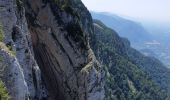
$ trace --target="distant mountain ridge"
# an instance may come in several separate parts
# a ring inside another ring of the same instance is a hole
[[[145,30],[145,29],[140,23],[131,21],[131,20],[126,19],[113,14],[111,14],[104,12],[98,13],[100,12],[91,12],[91,14],[93,18],[93,19],[97,19],[102,21],[105,25],[113,29],[122,37],[128,38],[130,41],[133,47],[137,46],[140,42],[140,44],[144,44],[145,42],[153,40],[152,39],[152,37],[149,32]]]
[[[107,26],[114,30],[122,37],[128,38],[129,41],[130,39],[131,45],[132,47],[138,50],[145,55],[148,56],[154,57],[159,59],[166,67],[170,68],[170,54],[169,52],[170,48],[169,41],[170,43],[169,37],[170,39],[170,33],[169,28],[170,30],[170,25],[168,22],[164,23],[151,21],[141,20],[140,21],[141,23],[136,22],[138,21],[137,19],[122,15],[117,15],[106,12],[91,12],[92,15],[94,19],[96,19],[100,20]]]

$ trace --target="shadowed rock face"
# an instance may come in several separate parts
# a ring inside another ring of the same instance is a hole
[[[2,43],[6,49],[7,47],[4,45],[10,45],[12,49],[15,53],[13,56],[8,54],[9,51],[4,51],[3,48],[0,48],[0,53],[3,59],[0,64],[0,65],[5,64],[9,65],[5,70],[2,77],[1,77],[5,82],[10,93],[14,100],[24,100],[28,98],[32,100],[42,99],[49,100],[104,100],[104,92],[103,73],[100,65],[96,59],[89,45],[89,35],[93,33],[92,20],[90,15],[88,11],[84,6],[81,1],[77,0],[24,0],[24,3],[20,0],[0,0],[0,5],[3,9],[0,9],[0,17],[2,22],[5,38]],[[1,70],[5,67],[0,66]],[[15,63],[9,63],[10,61]],[[10,87],[13,86],[14,88]]]
[[[101,69],[90,48],[88,42],[88,34],[91,34],[91,18],[89,13],[80,1],[75,1],[67,0],[72,4],[66,5],[65,2],[59,1],[60,3],[56,3],[52,0],[47,1],[39,0],[27,0],[25,3],[26,14],[29,30],[31,34],[32,41],[35,58],[42,72],[42,75],[46,85],[53,99],[66,100],[93,100],[94,98],[97,100],[101,100],[104,98],[104,94]],[[78,16],[74,15],[80,11],[73,4],[79,4],[82,9],[81,11],[89,16],[85,18],[80,12]],[[70,11],[68,13],[65,8],[60,7],[65,5],[65,6],[69,6]]]

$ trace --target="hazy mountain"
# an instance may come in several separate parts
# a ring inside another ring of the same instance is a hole
[[[128,38],[134,47],[138,45],[139,44],[141,45],[148,41],[151,41],[152,39],[152,37],[149,32],[148,33],[145,29],[140,23],[136,22],[120,17],[116,15],[103,12],[99,13],[95,12],[91,12],[92,17],[95,19],[101,20],[104,24],[113,29],[122,37]]]
[[[143,27],[144,27],[153,35],[159,35],[157,34],[161,35],[170,34],[170,22],[161,22],[153,21],[141,20],[140,22],[142,23]]]
[[[144,54],[146,56],[153,57],[157,58],[159,56],[157,55],[152,51],[149,49],[141,49],[140,52]]]
[[[120,36],[128,38],[131,42],[132,47],[136,48],[137,49],[142,53],[145,55],[155,57],[162,61],[167,67],[170,67],[170,45],[169,46],[170,38],[170,25],[169,23],[153,22],[141,20],[141,24],[135,21],[140,21],[136,19],[135,18],[132,22],[133,18],[129,18],[126,16],[122,16],[120,17],[116,15],[104,12],[99,13],[95,12],[91,12],[93,18],[101,20],[101,21],[109,27],[115,30]]]
[[[169,45],[170,41],[170,23],[168,22],[156,22],[146,21],[142,20],[141,22],[142,22],[144,27],[152,34],[152,37],[154,40],[151,44],[151,41],[150,44],[146,44],[142,46],[141,45],[142,49],[146,49],[151,51],[155,53],[154,54],[158,55],[155,57],[157,58],[163,62],[166,66],[170,68],[170,43]],[[150,56],[154,56],[156,55],[152,55]],[[155,41],[155,44],[154,42]]]

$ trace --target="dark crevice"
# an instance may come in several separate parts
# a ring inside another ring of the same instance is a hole
[[[43,78],[45,79],[45,83],[49,91],[52,95],[51,96],[55,99],[60,100],[64,100],[64,99],[63,95],[58,86],[59,85],[58,82],[57,76],[58,77],[54,70],[54,67],[57,67],[53,65],[49,56],[51,54],[48,54],[48,50],[47,52],[46,48],[44,44],[38,44],[35,48],[34,46],[35,58],[41,70]]]
[[[15,26],[14,26],[12,30],[12,39],[15,43],[18,37],[19,39],[19,28]]]
[[[70,40],[68,35],[65,35],[65,39],[67,40],[69,44],[73,49],[76,54],[77,52],[74,47]]]
[[[33,80],[35,87],[36,91],[37,89],[37,81],[35,71],[32,67],[32,69]]]

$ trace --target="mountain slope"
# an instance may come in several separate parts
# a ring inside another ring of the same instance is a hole
[[[167,79],[168,80],[170,76],[167,74],[166,78],[163,78],[166,71],[168,73],[168,69],[159,63],[160,62],[151,58],[145,57],[137,51],[131,48],[128,40],[119,37],[116,32],[108,28],[103,24],[99,21],[95,20],[94,23],[94,27],[95,33],[94,31],[95,38],[92,39],[92,46],[96,56],[99,60],[104,66],[106,73],[106,83],[105,87],[106,95],[107,100],[160,100],[165,100],[167,97],[160,89],[158,85],[159,84],[163,90],[167,85],[167,89],[169,85],[168,83],[164,84],[165,79]],[[160,76],[157,80],[158,75]],[[158,82],[162,82],[163,83],[158,83]],[[163,72],[158,72],[161,71]],[[155,83],[156,80],[156,85]]]
[[[130,41],[132,45],[132,46],[136,47],[140,42],[140,45],[143,45],[145,42],[150,41],[152,40],[152,36],[146,31],[140,23],[134,22],[130,20],[125,19],[116,15],[105,13],[101,13],[91,12],[93,18],[96,19],[100,20],[107,26],[113,29],[122,37],[128,38]]]

